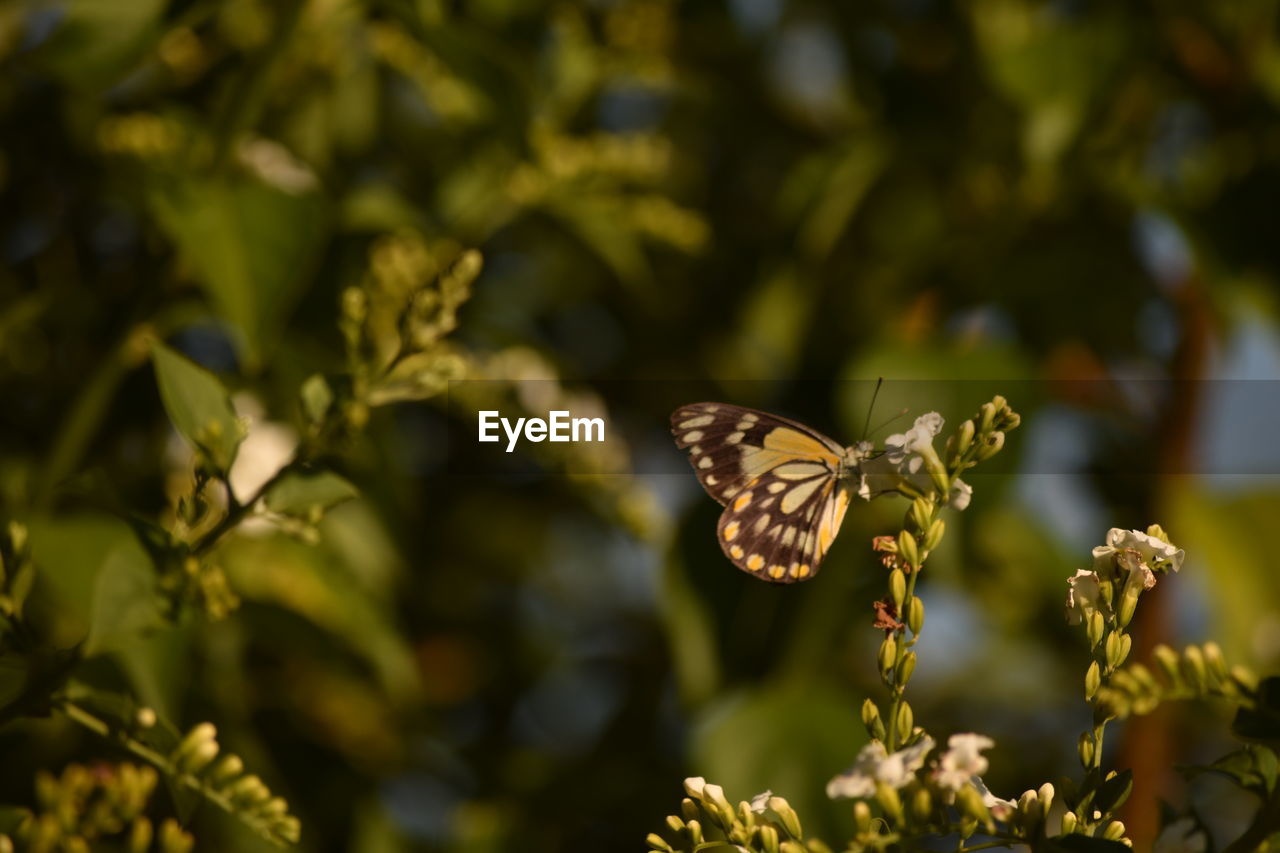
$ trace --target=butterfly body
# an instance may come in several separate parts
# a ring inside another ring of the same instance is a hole
[[[677,445],[688,452],[691,464],[705,490],[725,507],[717,526],[717,538],[724,553],[738,567],[766,581],[788,583],[809,579],[816,574],[840,527],[852,494],[847,481],[858,473],[858,466],[869,450],[862,444],[846,448],[803,424],[771,414],[724,403],[696,403],[681,407],[670,418]]]

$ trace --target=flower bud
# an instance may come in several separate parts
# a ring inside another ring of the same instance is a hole
[[[876,783],[875,799],[880,806],[890,824],[900,824],[903,816],[901,801],[897,790],[881,780]]]
[[[854,803],[854,816],[855,828],[858,833],[866,833],[871,830],[872,822],[872,816],[870,808],[866,802],[860,800]]]
[[[1176,688],[1182,684],[1182,678],[1180,670],[1180,661],[1178,655],[1172,648],[1164,644],[1158,644],[1152,651],[1152,656],[1156,662],[1160,672],[1169,685]]]
[[[903,700],[897,714],[897,730],[900,738],[904,738],[912,732],[914,724],[914,715],[909,703]]]
[[[1126,583],[1122,593],[1120,602],[1117,611],[1117,622],[1121,628],[1126,627],[1132,620],[1141,591],[1142,586]]]
[[[1182,672],[1190,687],[1198,691],[1205,691],[1208,686],[1208,673],[1202,652],[1199,648],[1193,645],[1189,645],[1183,650],[1182,661]]]
[[[685,797],[681,802],[681,813],[686,820],[692,820],[697,818],[700,812],[696,803],[692,799]]]
[[[985,461],[993,457],[1001,451],[1005,442],[1005,433],[997,430],[991,432],[984,437],[977,451],[977,457],[978,461]]]
[[[1037,793],[1038,799],[1043,817],[1047,818],[1052,805],[1055,794],[1054,786],[1050,783],[1046,782],[1038,789]]]
[[[1061,827],[1061,835],[1069,835],[1074,833],[1077,825],[1077,816],[1072,812],[1068,812],[1063,815]]]
[[[685,826],[685,822],[681,817],[674,815],[670,815],[666,817],[666,822],[669,828],[674,832],[679,832],[683,830]]]
[[[1231,667],[1230,672],[1231,679],[1242,689],[1250,693],[1255,691],[1258,683],[1256,675],[1249,670],[1242,666],[1237,665]]]
[[[979,823],[987,823],[990,819],[990,814],[979,793],[972,785],[966,784],[957,792],[956,803],[962,814]]]
[[[141,707],[135,712],[134,719],[136,726],[140,729],[149,729],[155,726],[157,721],[157,716],[155,711],[148,707]]]
[[[1078,743],[1078,752],[1082,766],[1087,770],[1093,768],[1096,756],[1096,742],[1091,732],[1085,732],[1080,735]]]
[[[794,809],[784,797],[773,796],[769,799],[768,806],[778,817],[787,831],[794,837],[802,837],[802,827],[798,816]]]
[[[869,698],[864,701],[861,712],[861,718],[870,738],[883,741],[885,736],[885,728],[878,708],[874,701]]]
[[[1106,629],[1105,620],[1101,612],[1097,610],[1092,610],[1087,617],[1087,626],[1086,630],[1090,645],[1091,650],[1095,648],[1101,642]]]
[[[1093,661],[1088,668],[1085,678],[1085,698],[1087,701],[1093,698],[1101,684],[1101,674],[1099,665],[1097,661]]]
[[[929,528],[933,520],[934,502],[929,497],[913,500],[909,516],[917,531],[924,532]]]
[[[898,541],[898,552],[909,567],[913,569],[919,566],[919,556],[917,543],[914,536],[905,530],[899,532]]]
[[[962,457],[971,447],[975,432],[975,425],[972,419],[968,419],[961,423],[956,434],[956,454]]]
[[[704,839],[701,824],[698,820],[689,820],[686,825],[686,829],[689,835],[689,838],[694,846],[702,844]]]
[[[649,833],[646,838],[646,842],[650,850],[659,851],[662,853],[675,853],[674,848],[664,839],[658,833]]]
[[[244,771],[244,763],[236,754],[227,754],[214,765],[209,774],[210,781],[216,786],[220,786],[241,775]]]
[[[945,520],[938,518],[929,527],[925,537],[924,545],[925,551],[932,551],[939,545],[942,540],[945,533]]]
[[[898,685],[906,685],[914,671],[916,665],[917,657],[915,651],[907,651],[898,665],[895,683]],[[910,727],[908,727],[902,731],[910,731]]]
[[[887,680],[891,674],[896,661],[897,646],[895,635],[891,633],[885,639],[880,648],[878,656],[878,662],[882,676]]]
[[[762,825],[756,828],[758,844],[766,853],[778,853],[779,849],[779,837],[777,831],[773,826],[767,825]]]
[[[932,800],[929,791],[923,787],[918,787],[915,792],[912,799],[912,814],[919,821],[923,823],[928,821],[932,810]]]
[[[890,595],[896,609],[901,612],[906,593],[906,579],[901,569],[894,568],[890,574],[889,585]]]
[[[1124,824],[1119,821],[1111,821],[1102,832],[1102,837],[1109,840],[1118,841],[1124,836],[1125,828]]]
[[[924,620],[924,607],[922,599],[918,596],[913,596],[907,606],[906,622],[913,635],[919,635],[922,629]]]
[[[978,417],[979,419],[977,432],[985,434],[992,430],[997,409],[992,403],[985,403],[980,407]]]
[[[1149,525],[1146,531],[1147,535],[1157,539],[1167,544],[1172,544],[1167,534],[1159,523],[1154,523]]]
[[[1216,642],[1205,642],[1201,647],[1207,669],[1213,680],[1220,684],[1224,684],[1230,682],[1230,675],[1221,649]]]

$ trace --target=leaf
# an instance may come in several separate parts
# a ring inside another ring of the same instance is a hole
[[[224,181],[189,179],[166,184],[154,190],[150,199],[154,215],[179,248],[223,320],[231,326],[241,357],[252,367],[256,367],[281,330],[328,227],[328,212],[315,193],[291,194],[254,182],[228,183]]]
[[[167,4],[164,0],[71,0],[60,5],[61,17],[58,27],[39,53],[39,62],[70,84],[89,89],[103,89],[114,84],[120,75],[139,59],[160,33],[161,17]]]
[[[323,471],[314,473],[289,472],[273,485],[264,498],[268,509],[275,512],[305,518],[359,495],[359,490],[346,479],[333,472]]]
[[[217,470],[224,473],[230,469],[246,432],[233,409],[226,389],[212,373],[156,341],[152,346],[152,358],[163,404],[174,426],[181,435],[207,457]]]
[[[1231,727],[1233,734],[1245,740],[1256,741],[1272,745],[1280,744],[1280,677],[1265,678],[1258,686],[1254,707],[1242,707],[1238,710]]]
[[[1105,813],[1112,813],[1124,803],[1132,791],[1133,785],[1132,771],[1127,769],[1101,783],[1096,791],[1093,803],[1093,807]]]
[[[150,558],[128,525],[113,517],[79,516],[54,519],[34,519],[29,524],[32,558],[38,570],[36,590],[42,590],[56,616],[54,644],[68,646],[83,642],[86,655],[107,651],[130,638],[164,624],[156,588],[156,573]]]

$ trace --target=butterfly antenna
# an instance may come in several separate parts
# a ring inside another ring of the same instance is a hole
[[[909,413],[909,408],[905,407],[894,415],[878,425],[871,431],[876,434],[895,421]]]
[[[883,377],[879,377],[873,393],[872,399],[867,412],[866,419],[864,423],[864,429],[860,440],[865,441],[869,433],[870,423],[871,417],[873,412],[877,397],[883,383]]]

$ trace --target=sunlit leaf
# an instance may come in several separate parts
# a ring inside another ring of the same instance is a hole
[[[337,474],[327,471],[308,473],[292,471],[287,473],[270,488],[265,497],[266,506],[270,511],[306,518],[359,495],[358,489],[346,479]]]
[[[225,388],[213,374],[157,341],[152,347],[152,358],[162,400],[172,423],[179,433],[206,456],[219,471],[228,471],[234,461],[238,447],[244,437],[244,428],[235,413]]]

